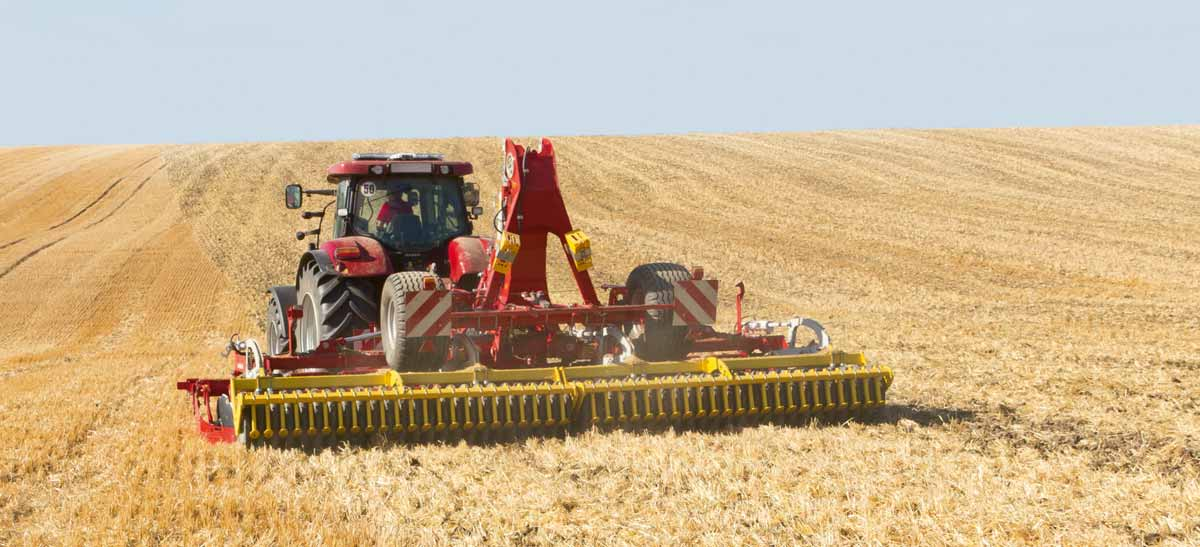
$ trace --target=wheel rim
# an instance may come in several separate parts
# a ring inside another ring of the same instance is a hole
[[[384,330],[388,336],[389,342],[393,341],[397,339],[395,316],[395,306],[393,301],[389,300],[385,306],[385,323]]]
[[[268,322],[266,336],[269,347],[270,354],[278,354],[281,350],[279,345],[276,322],[273,316]]]
[[[314,350],[319,344],[319,329],[316,323],[316,315],[315,306],[310,295],[306,294],[302,305],[303,313],[303,317],[301,323],[301,327],[302,334],[298,337],[301,341],[301,346],[300,351],[308,352]]]

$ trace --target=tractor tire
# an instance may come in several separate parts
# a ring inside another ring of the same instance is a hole
[[[639,358],[648,361],[659,361],[682,360],[689,352],[687,339],[688,327],[672,325],[673,315],[671,311],[650,311],[642,324],[627,325],[626,331]],[[674,303],[673,282],[691,279],[691,272],[682,265],[670,263],[651,263],[638,266],[632,270],[626,281],[630,304],[670,304]]]
[[[271,296],[267,306],[266,319],[265,339],[267,346],[267,354],[272,356],[286,354],[289,348],[289,336],[286,312],[288,308],[296,305],[296,288],[290,285],[273,287],[268,291]]]
[[[335,273],[325,272],[314,262],[310,262],[305,267],[298,281],[298,302],[303,314],[296,329],[296,353],[312,352],[321,342],[351,335],[357,330],[367,330],[379,314],[378,298],[379,290],[377,282],[367,278],[346,278]]]
[[[420,352],[421,344],[406,338],[406,302],[408,293],[424,289],[425,279],[430,278],[436,279],[436,289],[445,289],[442,280],[432,273],[415,271],[393,273],[384,283],[379,309],[379,322],[382,333],[382,344],[387,363],[393,370],[404,371],[437,370],[448,353],[449,337],[433,337],[434,350],[430,352]]]

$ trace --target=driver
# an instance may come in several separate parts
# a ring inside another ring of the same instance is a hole
[[[417,204],[419,197],[417,191],[411,188],[403,188],[389,193],[387,200],[381,207],[376,219],[378,224],[385,224],[389,226],[391,232],[405,240],[419,238],[421,227],[420,220],[414,215],[414,208]]]

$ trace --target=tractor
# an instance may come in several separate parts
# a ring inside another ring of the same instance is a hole
[[[413,153],[361,153],[327,168],[327,180],[335,189],[305,189],[299,184],[287,184],[284,193],[286,208],[301,209],[304,196],[329,196],[335,198],[318,211],[304,211],[301,217],[324,219],[333,205],[333,238],[319,242],[322,227],[296,233],[297,239],[318,238],[299,259],[294,284],[270,287],[267,307],[266,350],[271,355],[312,352],[325,342],[376,329],[383,324],[404,326],[403,297],[409,291],[444,287],[447,283],[465,290],[473,289],[485,267],[491,239],[472,235],[475,220],[482,214],[477,184],[463,180],[474,171],[471,163],[443,161],[441,154]],[[432,365],[445,354],[446,340],[436,340],[425,347],[406,345],[404,335],[384,336],[385,354],[390,367],[415,369]],[[293,332],[289,332],[288,308],[301,310]],[[294,348],[288,345],[294,335]]]

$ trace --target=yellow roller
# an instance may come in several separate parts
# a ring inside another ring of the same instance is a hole
[[[833,352],[821,354],[720,359],[712,357],[689,361],[493,370],[480,365],[453,372],[401,373],[390,371],[347,375],[241,378],[231,380],[230,390],[236,436],[244,444],[277,443],[290,439],[338,441],[384,434],[411,440],[526,432],[545,432],[601,426],[669,424],[687,426],[841,413],[858,416],[883,405],[894,374],[887,366],[868,365],[862,353]]]

